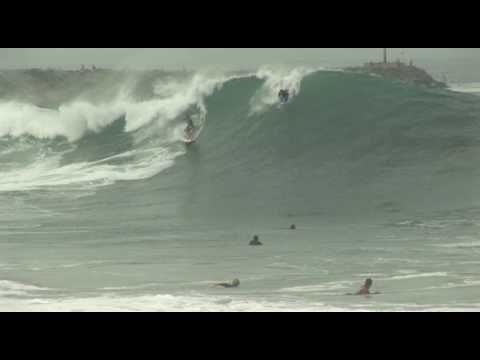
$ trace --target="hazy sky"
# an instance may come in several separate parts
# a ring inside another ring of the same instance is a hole
[[[100,67],[129,68],[180,68],[184,66],[188,68],[218,67],[227,68],[250,68],[268,64],[309,65],[340,66],[360,63],[366,61],[380,59],[382,49],[352,48],[279,49],[255,48],[174,48],[133,49],[129,48],[0,48],[0,68],[56,67],[69,68],[77,68],[82,64],[89,65],[94,64]],[[403,49],[391,49],[392,57],[412,58],[420,63],[433,62],[466,61],[470,63],[480,63],[480,49],[455,49],[451,48],[437,49],[418,49],[407,48]]]

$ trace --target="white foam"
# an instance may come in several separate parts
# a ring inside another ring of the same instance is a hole
[[[114,296],[108,295],[98,297],[46,299],[42,298],[26,299],[0,299],[0,310],[5,311],[64,312],[77,312],[81,311],[96,312],[332,312],[345,311],[344,308],[317,303],[306,303],[300,302],[257,300],[224,296],[185,296],[163,295],[128,296]]]
[[[400,275],[378,279],[381,280],[402,280],[418,278],[435,277],[445,277],[449,275],[445,272],[434,272],[430,273],[420,273],[414,274]]]
[[[42,139],[53,138],[60,136],[65,136],[71,141],[79,140],[87,131],[98,131],[105,126],[110,124],[124,114],[124,109],[118,104],[107,104],[98,106],[85,102],[77,102],[67,105],[61,106],[58,111],[41,109],[33,105],[13,101],[0,103],[0,137],[8,136],[17,137],[29,135]]]
[[[125,131],[132,132],[152,122],[163,124],[176,118],[195,104],[205,111],[204,98],[210,95],[225,82],[230,79],[226,77],[210,78],[202,74],[198,74],[180,84],[175,80],[171,83],[158,82],[155,89],[162,97],[146,101],[134,101],[126,88],[112,101],[107,103],[95,104],[79,100],[60,106],[58,110],[51,110],[37,107],[33,105],[14,101],[0,102],[0,137],[8,136],[17,137],[28,135],[41,139],[50,139],[62,136],[73,142],[79,139],[89,132],[98,132],[118,119],[125,115],[126,125]],[[163,86],[169,91],[163,91]]]
[[[369,301],[365,303],[333,304],[304,300],[282,296],[275,300],[256,297],[247,297],[240,295],[221,295],[217,296],[196,294],[180,295],[163,294],[151,295],[124,296],[117,294],[105,294],[100,296],[82,297],[51,297],[41,296],[43,291],[48,289],[6,280],[0,282],[0,311],[5,312],[360,312],[383,311],[408,312],[470,311],[480,311],[480,304],[427,304],[423,305],[386,303]],[[103,290],[130,290],[136,287],[114,287]],[[463,286],[478,286],[478,281],[473,281]]]
[[[453,84],[449,85],[449,89],[453,91],[458,92],[474,94],[480,94],[480,83],[478,82],[474,82],[472,83],[463,83]]]
[[[442,285],[426,287],[416,291],[444,290],[460,288],[476,287],[480,285],[480,280],[469,279],[465,279],[460,283],[449,283]]]
[[[350,288],[353,284],[353,282],[347,281],[339,281],[337,282],[332,282],[320,284],[303,286],[299,286],[280,289],[279,292],[292,292],[296,293],[297,292],[301,293],[316,292],[330,291],[335,290],[340,290]]]
[[[56,155],[39,160],[24,168],[4,172],[0,178],[0,192],[33,190],[40,189],[58,189],[62,187],[73,187],[85,189],[91,189],[112,184],[118,181],[138,180],[149,178],[172,166],[175,158],[184,153],[180,151],[173,152],[165,148],[160,147],[143,150],[137,150],[127,155],[134,157],[129,163],[117,165],[105,164],[110,158],[94,162],[83,162],[60,166],[61,155]]]
[[[435,246],[439,247],[448,248],[476,248],[480,247],[480,241],[472,241],[468,242],[451,243],[447,244],[436,244]]]
[[[108,295],[96,297],[72,298],[59,298],[53,299],[36,297],[19,299],[5,298],[0,297],[0,311],[7,312],[370,312],[374,311],[417,312],[473,312],[480,311],[480,304],[436,304],[424,305],[408,304],[376,303],[341,305],[330,305],[319,302],[309,302],[291,299],[287,300],[272,301],[265,299],[249,299],[236,296],[203,296],[199,295],[179,296],[163,294],[163,295],[125,296]]]

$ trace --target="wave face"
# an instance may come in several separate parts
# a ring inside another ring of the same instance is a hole
[[[354,214],[445,209],[471,206],[478,197],[475,185],[478,179],[476,159],[480,148],[480,103],[473,95],[440,90],[430,90],[361,75],[332,71],[297,69],[287,71],[263,69],[254,74],[216,76],[201,74],[159,74],[152,72],[134,74],[106,73],[81,75],[64,72],[14,72],[0,74],[0,164],[3,170],[0,182],[0,192],[51,191],[82,196],[95,194],[98,189],[126,181],[133,183],[141,181],[162,201],[179,203],[175,215],[220,217],[270,215],[274,216]],[[186,113],[193,108],[206,119],[206,126],[197,144],[188,148],[181,142]],[[287,86],[294,96],[287,105],[279,107],[276,96],[278,90]]]

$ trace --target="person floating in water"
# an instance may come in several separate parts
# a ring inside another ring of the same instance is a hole
[[[239,279],[235,279],[230,283],[220,283],[212,285],[215,287],[231,288],[235,288],[239,287],[240,283],[240,281]]]
[[[285,89],[281,89],[279,92],[278,96],[281,103],[285,104],[288,103],[288,102],[290,98],[290,94],[289,90]]]
[[[263,245],[259,240],[259,238],[256,234],[250,242],[249,245],[252,246],[261,246]]]
[[[363,296],[374,295],[378,295],[380,294],[379,292],[371,293],[370,290],[373,284],[373,280],[371,279],[367,279],[365,282],[365,283],[357,293],[353,294],[348,294],[346,295]]]

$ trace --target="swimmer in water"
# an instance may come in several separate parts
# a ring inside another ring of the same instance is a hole
[[[264,245],[259,241],[259,238],[256,234],[253,239],[253,240],[250,241],[249,245],[252,246],[260,246]]]
[[[370,290],[373,284],[373,280],[371,279],[367,279],[362,287],[357,293],[353,294],[350,293],[345,295],[358,296],[379,295],[380,294],[379,292],[371,293]]]
[[[215,287],[231,288],[235,288],[239,287],[240,283],[239,279],[235,279],[230,283],[220,283],[212,285]]]

